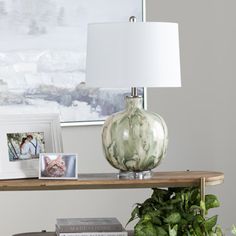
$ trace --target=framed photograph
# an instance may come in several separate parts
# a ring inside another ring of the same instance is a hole
[[[44,148],[45,143],[44,136],[44,132],[31,132],[27,133],[7,133],[8,150],[9,160],[10,161],[15,161],[33,159],[38,159],[39,157],[39,153],[45,152],[45,146]]]
[[[42,179],[77,179],[77,155],[75,154],[59,153],[42,153],[40,154],[39,165],[39,178]]]
[[[34,177],[38,177],[39,154],[43,152],[62,152],[62,144],[61,131],[58,114],[17,114],[13,115],[7,114],[9,115],[0,115],[0,143],[1,147],[0,162],[0,179],[29,178]]]
[[[102,124],[105,119],[113,113],[124,109],[125,104],[124,97],[130,93],[130,88],[126,89],[118,89],[88,88],[85,85],[85,64],[86,54],[87,26],[89,23],[102,22],[117,22],[128,21],[130,16],[135,15],[138,21],[145,19],[145,0],[40,0],[0,0],[0,7],[0,113],[4,113],[10,110],[19,110],[23,113],[28,112],[54,112],[60,114],[60,121],[63,126]],[[143,95],[145,100],[145,90],[140,87],[140,95]]]

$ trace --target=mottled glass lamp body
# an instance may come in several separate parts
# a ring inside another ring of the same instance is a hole
[[[125,175],[129,172],[137,172],[137,173],[151,170],[160,164],[160,162],[165,155],[168,142],[168,136],[167,127],[163,118],[156,114],[147,112],[143,108],[142,98],[138,97],[126,97],[126,110],[118,113],[114,114],[106,120],[103,127],[102,138],[104,152],[107,160],[112,166],[121,171],[121,175]]]

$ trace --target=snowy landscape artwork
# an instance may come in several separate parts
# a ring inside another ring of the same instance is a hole
[[[61,121],[65,123],[76,122],[101,121],[111,114],[124,108],[124,97],[130,90],[124,89],[113,90],[98,88],[89,88],[85,87],[86,36],[88,23],[116,21],[127,21],[131,15],[135,15],[140,22],[142,19],[142,0],[0,0],[0,112],[6,113],[11,111],[19,113],[50,112],[59,112]]]

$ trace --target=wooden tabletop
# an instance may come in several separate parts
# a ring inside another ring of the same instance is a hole
[[[200,179],[205,176],[206,185],[216,185],[222,183],[224,179],[224,174],[220,172],[208,171],[177,171],[173,172],[154,172],[152,178],[143,180],[133,179],[129,180],[125,179],[119,179],[116,173],[110,173],[84,174],[80,174],[77,180],[40,180],[36,178],[32,179],[3,180],[0,180],[0,191],[5,191],[46,190],[61,190],[84,189],[117,189],[140,188],[169,187],[173,187],[196,186],[200,184]]]

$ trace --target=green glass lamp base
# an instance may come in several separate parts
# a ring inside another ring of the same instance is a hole
[[[105,121],[102,134],[103,148],[106,158],[112,166],[120,171],[119,178],[138,179],[151,178],[151,170],[158,166],[163,158],[165,157],[168,141],[168,134],[166,125],[162,117],[157,114],[145,111],[142,106],[142,98],[138,97],[126,97],[126,108],[123,112],[116,113],[111,116]]]

